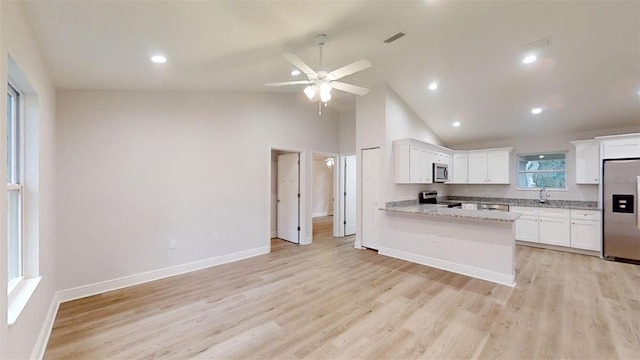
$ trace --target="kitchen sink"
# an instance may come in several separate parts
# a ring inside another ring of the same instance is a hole
[[[477,204],[477,209],[480,210],[505,211],[506,212],[510,211],[509,210],[509,205],[501,204],[486,204],[481,203]]]

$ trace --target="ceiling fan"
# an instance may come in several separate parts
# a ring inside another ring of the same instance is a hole
[[[319,70],[315,71],[297,56],[291,53],[286,53],[281,55],[306,75],[308,80],[281,82],[264,84],[268,86],[307,85],[303,91],[310,101],[319,93],[319,112],[321,115],[321,106],[322,102],[326,106],[331,97],[331,90],[335,89],[349,93],[364,96],[369,92],[369,89],[362,87],[342,82],[336,80],[371,67],[371,63],[367,60],[362,59],[340,68],[333,71],[327,71],[322,64],[322,48],[326,41],[327,35],[321,34],[314,38],[315,42],[319,47]]]

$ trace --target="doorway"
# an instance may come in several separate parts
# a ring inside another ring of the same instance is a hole
[[[339,207],[337,194],[339,190],[339,186],[338,182],[340,173],[339,158],[336,154],[324,153],[313,153],[312,159],[311,188],[311,195],[312,233],[314,237],[318,232],[318,227],[322,227],[323,232],[329,231],[329,237],[337,233],[339,225]]]
[[[366,248],[379,250],[379,218],[378,201],[380,194],[380,148],[375,148],[371,149],[362,149],[362,198],[361,245]]]
[[[301,195],[301,153],[297,152],[278,150],[271,150],[271,237],[274,237],[297,244],[301,243],[301,224],[302,220],[301,216],[302,212]]]

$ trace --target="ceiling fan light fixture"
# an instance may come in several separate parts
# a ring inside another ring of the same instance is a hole
[[[321,101],[326,103],[327,102],[331,99],[331,90],[332,88],[330,84],[325,82],[320,85],[320,93]]]
[[[322,92],[322,90],[320,96],[321,102],[325,103],[331,100],[331,96],[330,92]]]
[[[308,85],[303,91],[304,93],[310,101],[313,97],[314,97],[317,91],[317,89],[316,85]]]

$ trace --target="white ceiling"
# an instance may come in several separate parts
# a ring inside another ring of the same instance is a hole
[[[420,1],[217,1],[199,2],[169,1],[26,1],[25,7],[58,89],[160,89],[184,90],[201,89],[262,92],[289,92],[302,98],[301,87],[267,88],[263,83],[296,80],[289,73],[293,68],[280,54],[292,51],[313,67],[317,67],[318,51],[313,41],[315,34],[324,33],[329,37],[324,49],[324,66],[334,69],[361,58],[371,60],[373,68],[345,78],[344,82],[369,87],[388,83],[448,146],[507,138],[640,126],[640,1],[499,1],[487,2],[424,0]],[[521,61],[528,43],[549,37],[552,44],[541,50],[539,62],[526,66]],[[354,96],[334,91],[333,107],[339,110],[354,108]],[[167,54],[168,64],[150,64],[149,57],[156,53]],[[408,34],[390,45],[382,41],[400,31]],[[538,116],[530,115],[530,108],[541,105],[546,110]],[[439,89],[433,92],[426,89],[431,80],[439,81]],[[457,129],[450,125],[459,120],[463,125]]]

